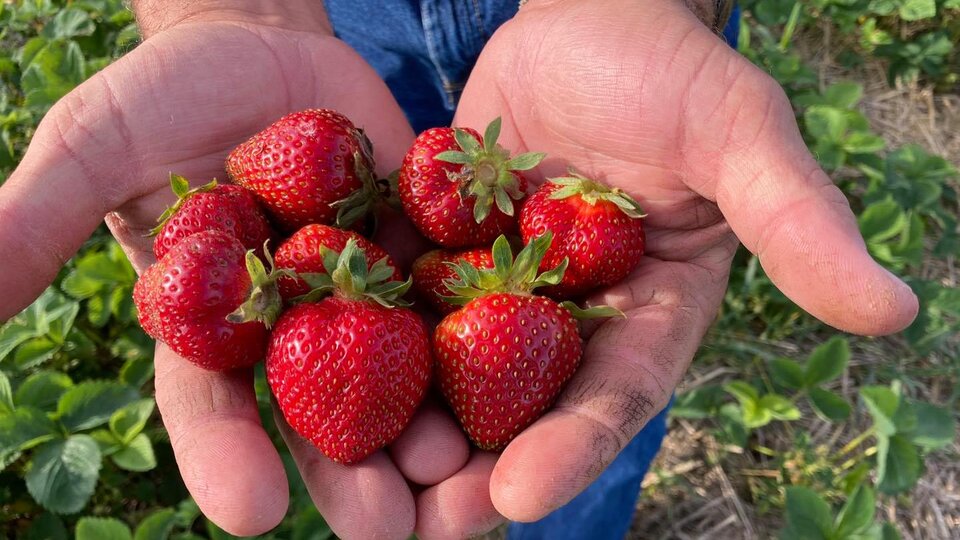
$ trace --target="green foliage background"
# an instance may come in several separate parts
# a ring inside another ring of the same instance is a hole
[[[740,51],[785,85],[808,145],[850,199],[871,254],[893,271],[906,275],[921,300],[921,316],[886,351],[897,356],[851,367],[848,360],[870,340],[839,336],[802,312],[771,285],[755,258],[745,251],[738,254],[723,309],[697,361],[734,367],[739,376],[722,384],[702,386],[679,396],[673,415],[697,421],[729,446],[767,454],[780,468],[781,478],[755,487],[757,500],[767,500],[767,511],[783,516],[782,538],[898,538],[895,525],[874,520],[877,499],[908,495],[924,469],[924,456],[953,442],[958,386],[960,291],[920,275],[922,265],[959,254],[957,171],[951,163],[914,145],[890,149],[858,109],[864,88],[852,80],[821,88],[814,73],[791,48],[794,34],[826,19],[843,39],[839,60],[849,66],[880,59],[887,65],[889,82],[917,80],[943,90],[955,89],[960,73],[960,0],[750,0],[740,3],[745,10]],[[222,538],[229,537],[201,516],[179,479],[166,434],[154,412],[152,344],[137,325],[130,292],[136,276],[118,246],[101,227],[34,304],[0,328],[0,537],[106,539]],[[17,164],[40,118],[59,97],[137,44],[139,36],[132,16],[120,0],[28,0],[0,4],[0,180]],[[812,414],[842,426],[858,415],[870,415],[867,430],[850,430],[839,448],[819,449],[798,430],[777,448],[757,447],[755,433],[779,424],[801,421]],[[288,518],[269,537],[304,539],[331,535],[296,479]],[[951,387],[950,401],[934,405],[917,400],[915,389],[935,377]],[[774,340],[821,344],[797,358],[782,357],[766,344]],[[845,372],[857,386],[859,398],[851,401],[837,390],[837,380]],[[262,373],[257,382],[262,411],[271,426]],[[283,454],[290,478],[297,479],[288,454]]]

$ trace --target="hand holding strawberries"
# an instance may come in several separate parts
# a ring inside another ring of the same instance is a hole
[[[288,398],[279,406],[307,442],[277,418],[316,504],[336,532],[345,537],[405,536],[415,527],[421,537],[457,537],[484,531],[503,518],[533,521],[582,490],[669,398],[719,306],[737,236],[761,257],[768,272],[790,297],[827,322],[857,333],[885,333],[902,328],[917,309],[909,290],[870,261],[843,198],[807,154],[780,89],[710,34],[679,2],[623,0],[601,3],[533,0],[489,42],[464,94],[456,124],[481,129],[502,115],[503,129],[430,132],[425,141],[445,154],[408,158],[404,203],[422,232],[445,246],[472,249],[421,258],[422,295],[437,295],[437,281],[454,276],[484,294],[445,320],[433,341],[447,341],[448,375],[453,384],[444,389],[464,428],[482,445],[505,450],[501,456],[475,450],[467,461],[467,443],[450,417],[430,403],[411,413],[422,394],[423,335],[383,354],[387,366],[401,358],[415,383],[380,387],[399,392],[398,423],[410,423],[392,446],[346,468],[320,455],[316,446],[348,462],[380,447],[397,432],[368,431],[373,444],[327,445],[339,432],[324,432],[323,418],[335,418],[356,430],[377,401],[360,394],[311,418],[296,371],[322,373],[331,357],[306,348],[343,342],[343,338],[308,340],[321,327],[347,335],[351,325],[375,321],[358,334],[370,340],[418,325],[405,311],[387,315],[357,293],[389,283],[397,266],[361,245],[369,259],[350,269],[381,281],[345,280],[337,265],[298,256],[329,240],[334,251],[355,250],[361,239],[322,227],[362,216],[378,186],[370,183],[368,156],[379,165],[377,178],[399,164],[414,136],[383,83],[351,50],[325,32],[326,22],[305,17],[271,25],[231,15],[225,23],[202,11],[181,25],[146,25],[147,43],[78,88],[49,113],[24,161],[0,192],[0,256],[6,261],[0,315],[9,316],[35,297],[103,216],[141,273],[155,258],[146,234],[170,197],[165,178],[171,169],[195,180],[224,177],[223,162],[229,151],[286,113],[322,106],[343,112],[377,144],[371,157],[360,136],[346,127],[336,140],[345,153],[326,165],[344,168],[314,186],[319,170],[302,177],[282,171],[315,148],[287,147],[283,136],[248,144],[229,168],[238,184],[264,188],[259,201],[286,234],[315,221],[278,248],[277,264],[299,275],[278,278],[279,296],[298,297],[310,288],[338,286],[342,294],[289,309],[277,328],[272,384]],[[232,533],[253,534],[272,528],[287,508],[286,482],[280,459],[259,423],[249,371],[213,372],[194,366],[161,345],[157,353],[157,398],[187,485],[206,514]],[[265,235],[254,219],[223,215],[213,231],[194,236],[174,222],[159,253],[176,261],[142,277],[146,289],[187,268],[222,280],[216,322],[246,299],[232,293],[255,282],[238,255]],[[470,396],[461,393],[500,342],[465,330],[494,314],[501,334],[515,333],[531,355],[561,358],[560,370],[516,375],[515,386],[487,384]],[[529,295],[529,281],[548,286],[554,295],[579,295],[593,284],[610,285],[590,298],[623,310],[627,316],[591,326],[592,339],[576,348],[569,315],[549,299]],[[541,267],[517,254],[516,273],[474,248],[513,228],[519,216],[519,232],[532,246],[548,223],[556,235]],[[564,239],[554,227],[579,219],[601,232],[603,220],[641,213],[636,201],[643,202],[645,237],[617,235],[624,226],[577,242],[574,230]],[[412,228],[394,221],[379,240],[402,268],[423,251]],[[526,428],[507,406],[529,382],[556,392],[526,401],[547,414]],[[282,193],[331,186],[330,196],[291,206]],[[446,192],[424,180],[437,171],[462,181]],[[527,210],[522,198],[544,181],[543,176],[568,178],[540,191]],[[474,267],[439,278],[441,260],[471,263]],[[573,181],[568,166],[612,189]],[[338,369],[353,369],[368,356],[342,356]],[[537,162],[526,150],[550,154],[538,171],[526,172]],[[144,328],[161,336],[160,323],[147,315]],[[616,247],[599,258],[590,242]],[[160,339],[176,344],[176,328]],[[426,486],[414,495],[407,480]],[[531,319],[510,319],[511,309]],[[553,266],[566,266],[564,282]]]
[[[622,309],[627,317],[604,321],[586,345],[583,362],[552,410],[516,438],[495,462],[479,453],[468,466],[469,476],[454,475],[448,486],[490,487],[474,498],[443,498],[444,483],[419,495],[418,502],[449,518],[429,531],[457,536],[475,531],[499,513],[512,520],[535,521],[565,503],[586,487],[669,399],[721,304],[731,260],[739,240],[759,256],[766,271],[781,289],[807,311],[833,326],[859,334],[886,334],[904,328],[914,317],[918,304],[910,289],[870,259],[844,197],[808,152],[799,135],[793,112],[778,85],[721,41],[678,1],[630,0],[595,2],[531,0],[490,39],[474,68],[458,109],[456,125],[479,127],[494,115],[504,117],[500,142],[516,152],[537,151],[549,155],[537,170],[548,177],[568,176],[568,166],[619,189],[643,203],[646,242],[644,259],[626,280],[594,295],[592,300]]]

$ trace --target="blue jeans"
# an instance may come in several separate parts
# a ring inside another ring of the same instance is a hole
[[[325,4],[336,34],[351,46],[373,66],[388,85],[416,131],[450,124],[459,96],[484,45],[496,29],[517,12],[518,0],[326,0]],[[536,523],[510,525],[509,539],[568,539],[588,538],[600,540],[624,538],[631,522],[642,479],[659,449],[666,431],[666,409],[648,423],[611,464],[587,489],[569,503]],[[739,10],[736,10],[724,34],[728,42],[735,45],[739,26]]]

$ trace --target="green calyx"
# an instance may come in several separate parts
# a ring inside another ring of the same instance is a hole
[[[445,263],[455,271],[457,277],[445,280],[444,284],[454,294],[444,298],[453,304],[462,305],[477,297],[500,292],[526,295],[531,294],[534,288],[558,284],[561,280],[568,264],[567,258],[554,268],[546,272],[540,273],[539,266],[552,240],[552,233],[548,232],[534,239],[514,257],[509,243],[505,235],[498,236],[491,249],[495,267],[487,269],[479,269],[471,263],[464,260]]]
[[[489,215],[494,204],[503,213],[510,216],[514,215],[514,201],[523,198],[524,194],[520,189],[519,182],[512,172],[529,170],[537,166],[546,155],[542,153],[524,153],[511,158],[510,153],[497,143],[501,128],[501,119],[498,117],[489,124],[483,136],[483,143],[464,129],[455,128],[454,135],[460,149],[442,152],[436,155],[434,159],[462,165],[461,171],[449,175],[450,179],[460,184],[460,194],[462,199],[473,196],[475,200],[473,210],[475,220],[479,224]]]
[[[158,218],[158,225],[149,231],[149,236],[154,236],[158,234],[169,220],[182,206],[187,199],[196,194],[212,191],[217,185],[217,180],[215,179],[208,183],[193,189],[190,188],[189,181],[184,177],[171,172],[170,179],[171,189],[178,199],[175,203],[167,208]]]
[[[296,302],[309,302],[316,301],[332,293],[354,300],[367,300],[374,301],[385,307],[402,307],[410,305],[402,297],[412,285],[412,278],[404,282],[392,280],[394,270],[388,263],[388,257],[382,258],[369,267],[365,253],[360,249],[355,240],[351,239],[340,253],[325,247],[321,247],[321,256],[326,273],[306,273],[298,275],[312,287],[311,292],[295,299]]]
[[[570,176],[547,179],[548,181],[561,187],[552,193],[549,198],[556,200],[567,198],[578,194],[583,201],[592,206],[601,201],[609,202],[615,205],[630,218],[639,219],[646,216],[638,202],[619,188],[611,188],[598,181],[589,179],[570,168]]]
[[[353,158],[355,175],[361,180],[362,186],[343,199],[334,202],[331,206],[337,209],[336,224],[339,228],[347,229],[352,227],[357,221],[366,217],[377,215],[374,211],[378,203],[385,200],[389,202],[393,192],[389,180],[385,179],[378,179],[375,174],[372,143],[362,129],[355,129],[355,135],[360,142],[360,149],[354,152]]]
[[[277,280],[282,277],[297,277],[293,271],[285,269],[277,269],[265,241],[263,251],[270,267],[269,271],[253,250],[247,251],[245,258],[246,267],[251,280],[251,286],[246,300],[233,312],[226,317],[229,322],[238,324],[247,322],[258,321],[270,328],[279,317],[282,311],[283,301],[277,286]]]
[[[552,233],[548,231],[527,244],[514,258],[511,248],[506,236],[502,235],[493,243],[492,254],[495,267],[488,269],[480,269],[465,260],[455,263],[451,262],[445,263],[454,270],[457,276],[444,281],[444,285],[452,292],[452,296],[444,296],[445,300],[456,305],[464,305],[475,298],[494,293],[506,293],[524,295],[530,295],[535,288],[556,285],[561,282],[569,262],[567,258],[555,267],[545,272],[540,273],[539,268],[545,254],[552,242]],[[567,301],[561,303],[576,319],[588,319],[618,316],[623,316],[622,312],[609,306],[597,306],[584,309],[571,302]]]

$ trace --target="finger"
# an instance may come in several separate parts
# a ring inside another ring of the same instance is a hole
[[[158,345],[156,353],[156,400],[186,487],[194,498],[204,515],[231,534],[242,536],[261,534],[273,528],[284,518],[288,504],[288,484],[280,457],[261,424],[252,383],[252,373],[246,370],[222,374],[204,370],[179,357],[164,345]]]
[[[737,236],[759,258],[766,272],[782,291],[804,309],[833,327],[860,334],[885,334],[901,330],[911,322],[918,311],[917,299],[908,286],[875,262],[868,253],[847,200],[810,154],[799,132],[793,111],[782,89],[773,79],[730,50],[724,50],[699,74],[706,83],[689,99],[701,105],[686,119],[690,154],[691,182],[706,197],[715,200]],[[717,111],[707,117],[704,111]]]
[[[583,362],[552,410],[522,433],[505,449],[491,477],[491,498],[498,511],[511,520],[527,522],[537,520],[571,500],[594,480],[649,420],[665,407],[694,354],[721,300],[727,274],[722,264],[714,271],[711,267],[646,259],[628,281],[612,288],[600,300],[616,307],[641,306],[626,310],[625,317],[611,319],[598,328],[585,348]]]
[[[390,447],[390,454],[399,471],[410,481],[422,485],[435,485],[448,478],[461,469],[469,458],[469,446],[465,437],[450,414],[435,403],[428,402],[421,406],[409,425]]]
[[[452,539],[467,538],[486,533],[505,521],[504,517],[495,509],[490,498],[490,477],[498,458],[496,454],[476,451],[463,469],[450,478],[422,492],[417,498],[417,516],[416,535],[422,539]]]
[[[106,147],[123,148],[122,131],[117,128],[115,115],[110,112],[108,94],[98,92],[100,77],[95,76],[75,90],[50,110],[40,124],[22,161],[0,190],[0,260],[4,261],[0,290],[0,320],[5,320],[31,302],[53,279],[59,270],[100,223],[106,213],[123,198],[118,189],[102,181],[98,171],[103,162],[113,162],[116,169],[124,169],[126,161],[101,149]]]
[[[300,471],[306,486],[316,507],[337,536],[345,539],[390,538],[405,539],[412,533],[416,519],[413,496],[405,480],[384,451],[377,452],[359,463],[351,465],[340,465],[328,459],[310,443],[295,433],[275,410],[274,419]]]

